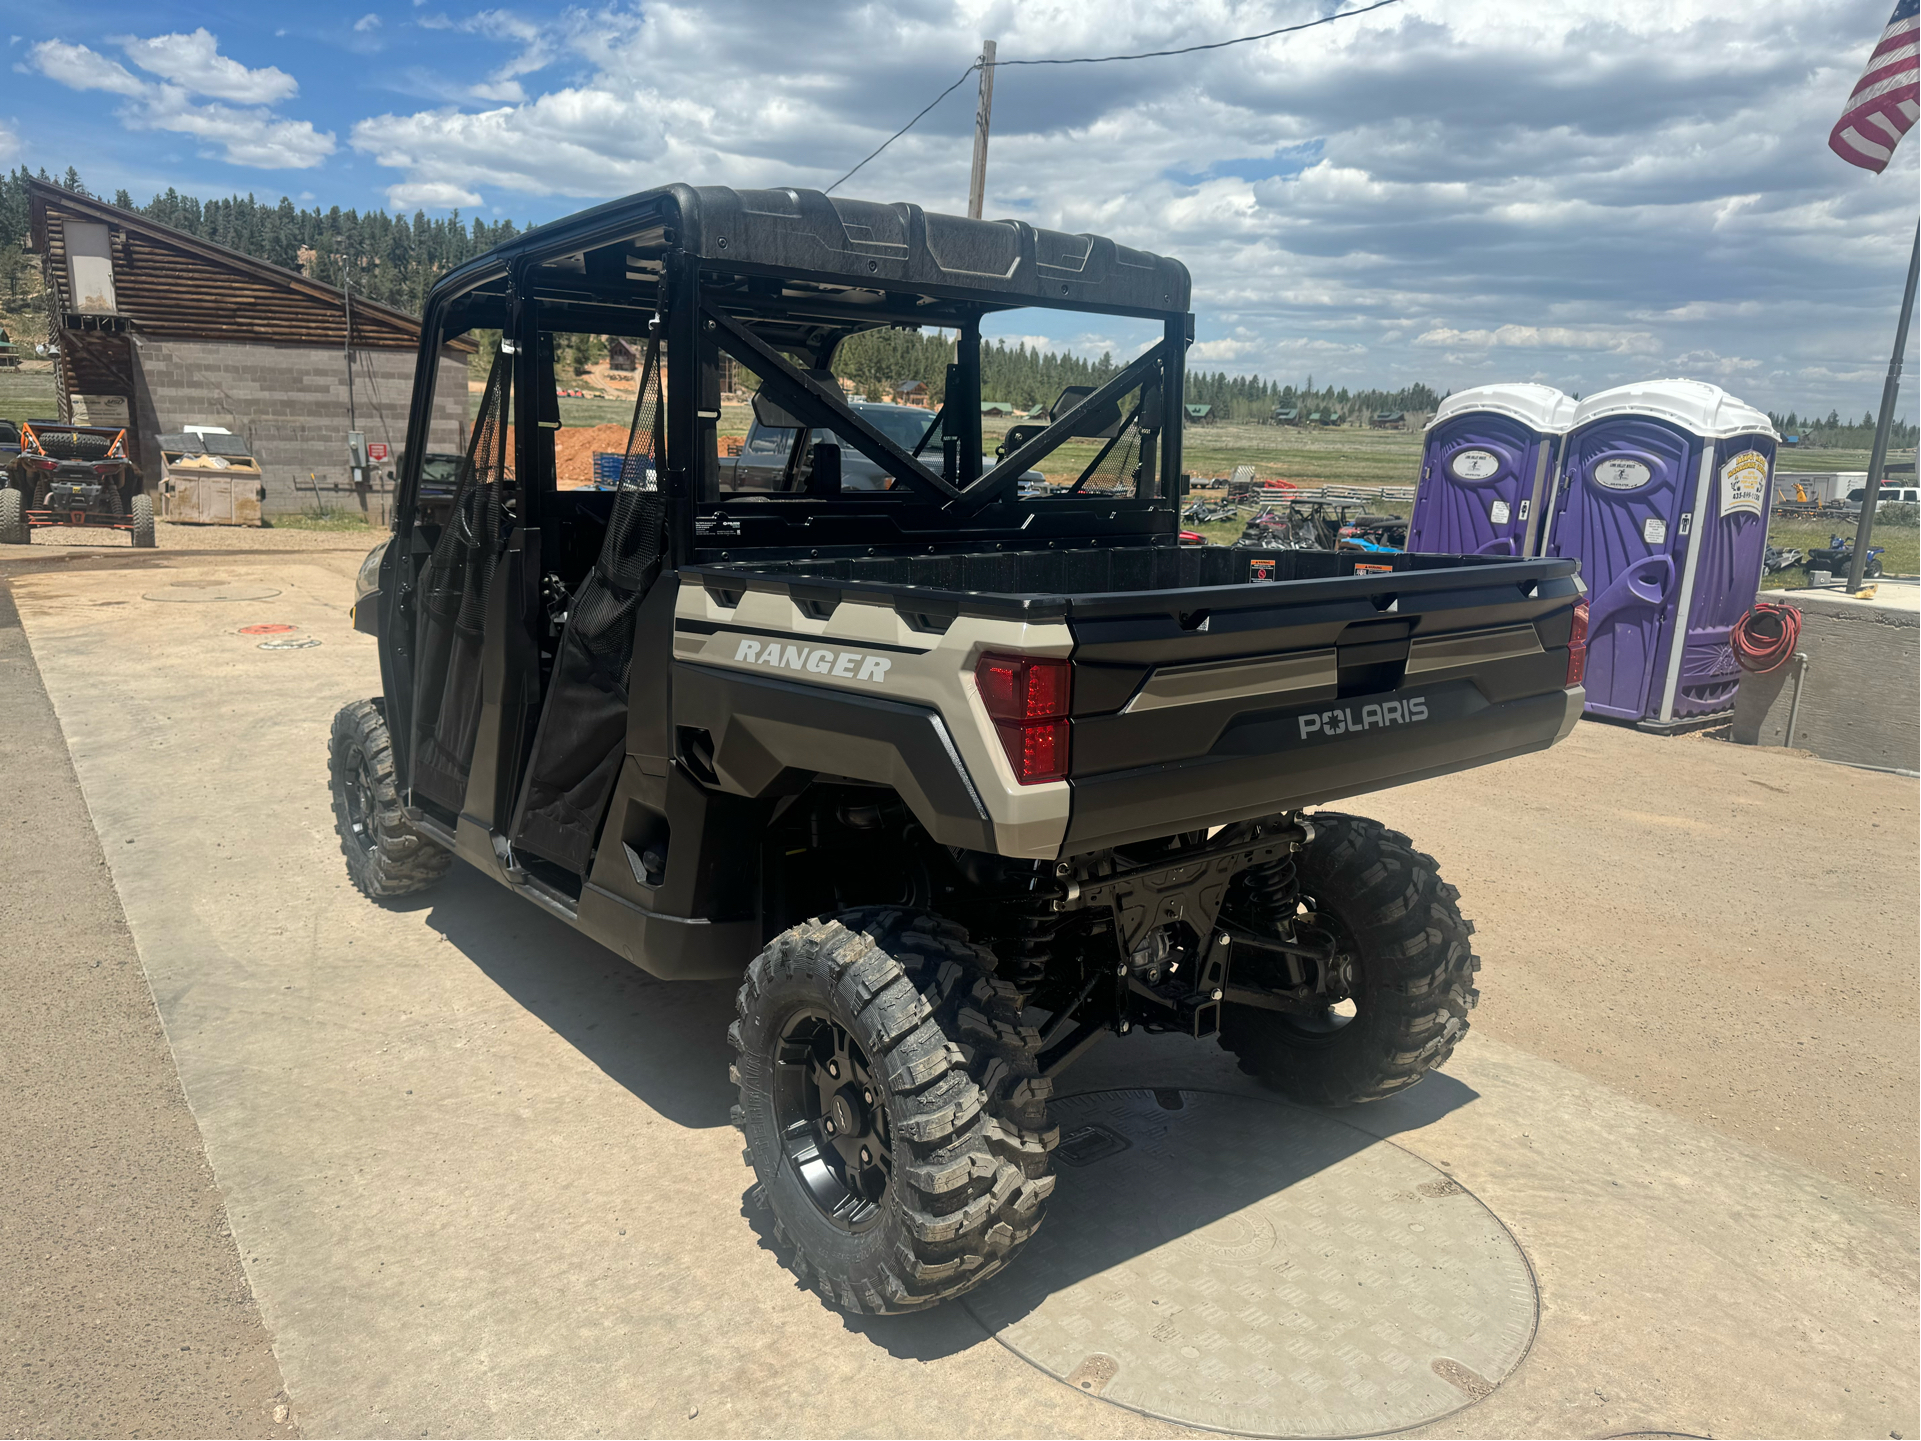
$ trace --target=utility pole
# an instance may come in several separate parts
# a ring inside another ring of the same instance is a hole
[[[343,338],[343,353],[345,361],[349,418],[348,445],[350,482],[357,488],[366,483],[367,463],[364,435],[358,431],[355,408],[352,340],[351,269],[343,266],[343,290],[345,309],[345,332]]]
[[[351,309],[351,271],[343,269],[343,290],[345,309],[345,329],[343,343],[343,355],[345,363],[350,432],[356,429],[354,395],[352,348],[351,343],[352,318]]]
[[[1885,462],[1894,408],[1897,402],[1910,323],[1916,300],[1917,278],[1921,271],[1921,225],[1918,225],[1909,265],[1902,305],[1897,325],[1893,352],[1884,385],[1862,504],[1847,580],[1847,593],[1852,594],[1862,588]]]
[[[996,51],[996,42],[990,39],[983,42],[983,51],[980,62],[979,94],[969,195],[968,216],[973,219],[982,219]]]

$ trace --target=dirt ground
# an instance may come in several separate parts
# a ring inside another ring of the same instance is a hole
[[[1436,857],[1478,925],[1485,980],[1476,1028],[1642,1100],[1791,1157],[1881,1198],[1916,1207],[1919,1068],[1917,1064],[1917,876],[1921,876],[1916,781],[1693,736],[1665,740],[1605,722],[1583,722],[1560,747],[1500,765],[1357,799],[1350,808],[1399,826]]]
[[[125,737],[152,734],[154,788],[81,789],[44,754],[51,709],[0,726],[0,765],[48,778],[27,808],[74,818],[57,854],[95,867],[105,837],[116,886],[59,907],[5,912],[23,987],[62,1000],[0,1009],[0,1059],[11,1094],[50,1098],[19,1109],[5,1144],[32,1159],[33,1184],[0,1198],[0,1294],[39,1296],[47,1322],[1,1334],[0,1429],[10,1433],[266,1435],[282,1379],[310,1430],[368,1435],[413,1430],[794,1433],[766,1398],[793,1392],[783,1369],[925,1389],[923,1411],[874,1413],[898,1433],[1167,1434],[1158,1423],[1027,1385],[1020,1366],[950,1317],[914,1334],[829,1328],[740,1231],[735,1177],[704,1172],[738,1151],[704,1071],[725,1066],[699,1029],[726,1011],[724,988],[659,987],[465,872],[442,905],[392,912],[364,904],[340,879],[313,763],[329,705],[371,688],[370,642],[344,629],[351,578],[370,539],[352,534],[260,531],[300,555],[89,552],[11,556],[45,644],[82,781],[130,774]],[[1541,1273],[1542,1338],[1520,1374],[1441,1434],[1913,1434],[1911,1384],[1871,1357],[1911,1327],[1917,1119],[1917,782],[1808,759],[1585,722],[1554,751],[1355,800],[1346,807],[1406,829],[1461,889],[1485,966],[1474,1034],[1446,1075],[1368,1114],[1365,1123],[1451,1168],[1509,1223]],[[722,1207],[679,1240],[637,1227],[635,1256],[576,1231],[632,1209],[624,1136],[680,1147],[671,1185]],[[219,625],[287,618],[325,642],[271,659],[218,640],[206,606],[141,606],[143,593],[177,580],[241,576],[287,587],[276,603]],[[1169,1084],[1229,1084],[1214,1052],[1162,1040],[1094,1060],[1081,1084],[1137,1084],[1140,1067],[1165,1067]],[[232,830],[210,821],[213,789],[171,769],[197,748],[261,804]],[[702,1336],[737,1312],[769,1353],[737,1372],[699,1358]],[[143,1238],[138,1266],[76,1243],[75,1198],[92,1189],[93,1224]],[[70,1004],[95,958],[125,979],[106,1042],[98,997]],[[38,691],[35,659],[20,646],[0,657],[0,689]],[[126,1324],[82,1313],[79,1278],[110,1290]],[[162,1037],[134,965],[123,902],[170,1030]],[[200,1123],[225,1195],[195,1190]],[[167,1187],[98,1188],[108,1173],[184,1177]],[[152,656],[105,621],[119,614],[150,628]],[[1633,1215],[1614,1173],[1662,1199]],[[664,1301],[635,1317],[617,1303],[631,1285]],[[155,1338],[199,1326],[184,1354]],[[217,714],[190,715],[196,692],[218,697]],[[309,676],[277,701],[271,677]],[[641,1354],[635,1377],[597,1370]],[[281,1373],[259,1364],[271,1329]],[[980,1409],[1003,1391],[1028,1409]]]

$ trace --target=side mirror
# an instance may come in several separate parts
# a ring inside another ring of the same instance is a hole
[[[1118,433],[1122,420],[1118,402],[1110,400],[1077,422],[1070,433],[1078,438],[1110,438]],[[1094,392],[1095,387],[1081,386],[1065,387],[1049,412],[1049,423],[1058,421]]]
[[[805,423],[776,401],[762,388],[755,392],[752,404],[756,422],[768,428],[797,429],[807,428]],[[809,370],[809,376],[829,389],[837,389],[839,382],[828,370]]]

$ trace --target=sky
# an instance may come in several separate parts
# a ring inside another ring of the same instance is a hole
[[[1387,8],[1291,36],[1178,57],[1095,65],[1006,67],[997,71],[985,212],[1178,256],[1194,275],[1195,367],[1357,389],[1534,379],[1577,393],[1665,375],[1710,380],[1767,409],[1858,415],[1878,406],[1921,190],[1914,135],[1879,177],[1834,157],[1825,139],[1885,23],[1890,0],[1782,5],[1754,0],[1402,0]],[[1205,43],[1317,18],[1341,7],[1298,0],[914,0],[828,5],[789,0],[490,9],[443,0],[292,7],[155,1],[9,8],[7,81],[0,89],[0,164],[78,170],[94,192],[290,195],[303,205],[444,210],[538,222],[664,182],[825,188],[958,78],[992,37],[1002,61],[1107,55]],[[972,77],[836,193],[964,214],[976,104]],[[996,333],[1089,352],[1130,353],[1148,338],[1140,326],[1036,310],[1003,320]],[[1914,416],[1912,345],[1901,416]]]

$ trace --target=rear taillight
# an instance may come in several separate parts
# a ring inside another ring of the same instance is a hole
[[[104,476],[118,473],[121,467],[118,463],[96,463],[91,467],[95,474]]]
[[[45,457],[27,456],[22,459],[27,466],[43,470],[54,470],[58,468],[59,462],[55,459]]]
[[[1063,659],[982,655],[974,673],[984,707],[994,723],[1018,782],[1026,785],[1066,779],[1068,765],[1071,664]]]
[[[1573,609],[1566,680],[1566,687],[1572,687],[1582,684],[1584,678],[1589,620],[1589,603],[1585,598],[1576,603]]]

